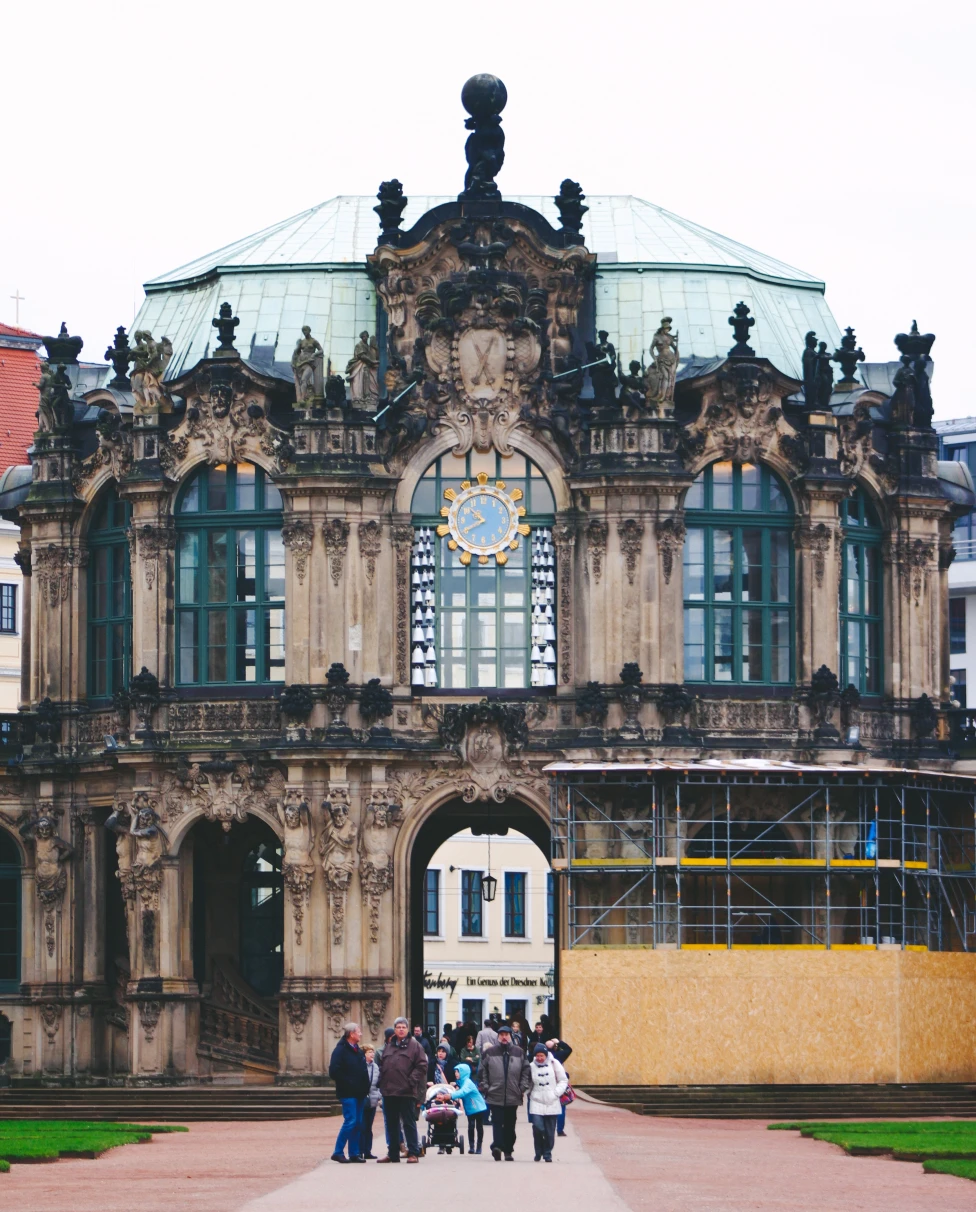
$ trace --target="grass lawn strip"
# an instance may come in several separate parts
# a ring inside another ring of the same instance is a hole
[[[8,1172],[10,1165],[56,1161],[60,1158],[96,1158],[108,1150],[121,1145],[151,1141],[153,1134],[174,1131],[187,1131],[181,1126],[154,1126],[108,1122],[8,1120],[0,1122],[0,1173]]]
[[[976,1121],[963,1121],[871,1123],[815,1122],[797,1121],[770,1125],[772,1129],[799,1130],[802,1135],[838,1145],[851,1155],[890,1155],[899,1160],[923,1162],[925,1171],[947,1173],[976,1181]]]

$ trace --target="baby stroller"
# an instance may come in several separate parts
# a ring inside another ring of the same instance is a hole
[[[458,1131],[459,1109],[453,1102],[437,1101],[439,1095],[453,1096],[455,1092],[445,1085],[440,1084],[429,1087],[426,1095],[424,1112],[427,1128],[423,1149],[425,1155],[428,1147],[435,1146],[450,1154],[455,1147],[462,1155],[464,1152],[464,1140]]]

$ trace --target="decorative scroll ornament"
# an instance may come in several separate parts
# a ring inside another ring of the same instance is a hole
[[[362,1004],[363,1014],[369,1029],[371,1038],[375,1040],[379,1038],[386,1018],[387,997],[378,997],[364,1000]]]
[[[899,560],[902,590],[906,599],[914,599],[916,607],[920,604],[926,575],[936,558],[936,546],[934,542],[928,542],[918,538],[912,540],[907,537],[901,541],[899,549]]]
[[[60,1003],[48,1002],[43,1004],[40,1009],[41,1020],[49,1041],[53,1043],[59,1029],[62,1020],[63,1008]]]
[[[387,788],[378,788],[371,791],[365,810],[365,819],[360,841],[360,880],[363,898],[369,912],[370,942],[379,942],[379,917],[382,895],[393,886],[393,848],[397,828],[402,818],[401,806],[392,799]]]
[[[35,582],[46,598],[50,607],[55,608],[68,599],[70,589],[72,568],[86,566],[88,561],[88,551],[60,546],[51,545],[33,548],[33,571]]]
[[[405,524],[394,527],[392,536],[395,550],[396,574],[396,606],[395,653],[396,682],[402,686],[410,681],[410,573],[411,557],[415,536],[414,528]]]
[[[208,820],[219,822],[224,830],[229,832],[234,822],[243,823],[252,811],[261,810],[272,817],[276,816],[276,805],[286,789],[284,777],[277,768],[259,763],[235,762],[217,758],[189,766],[184,761],[164,777],[162,819],[179,816],[189,809],[199,809]]]
[[[282,878],[291,896],[296,946],[301,946],[303,939],[304,913],[309,903],[315,868],[312,858],[313,834],[309,806],[298,788],[287,788],[281,803],[274,806],[283,831]]]
[[[138,1005],[139,1015],[146,1041],[150,1043],[154,1040],[162,1009],[162,1003],[158,1000],[152,999],[148,1000],[139,1000]]]
[[[160,561],[165,559],[170,551],[174,550],[176,545],[176,530],[170,526],[148,523],[130,528],[129,535],[134,555],[142,558],[146,588],[152,590],[158,578]]]
[[[351,1012],[351,1000],[333,997],[325,1000],[324,1005],[327,1025],[334,1036],[341,1037],[344,1025],[349,1020]]]
[[[381,549],[381,527],[378,521],[373,519],[359,524],[358,533],[360,555],[365,561],[366,578],[368,585],[372,586],[375,575],[376,561]]]
[[[601,578],[609,530],[607,522],[599,518],[592,518],[588,523],[586,528],[587,550],[589,561],[589,567],[592,571],[595,583],[599,584]]]
[[[795,538],[799,548],[809,551],[812,558],[815,577],[818,588],[822,586],[824,579],[826,567],[826,557],[830,549],[832,533],[825,523],[821,522],[815,526],[802,528],[797,531]]]
[[[90,456],[74,466],[71,475],[72,487],[80,496],[102,468],[107,468],[112,478],[119,484],[131,467],[133,457],[131,435],[125,426],[120,415],[114,412],[104,412],[95,427],[98,435],[98,447]]]
[[[296,517],[288,520],[282,527],[281,533],[283,545],[292,551],[295,562],[295,570],[298,581],[302,585],[306,575],[308,558],[312,549],[314,537],[314,527],[312,523],[302,518]]]
[[[295,1036],[301,1039],[306,1024],[310,1016],[311,1008],[311,999],[299,997],[288,997],[285,1001],[285,1010]]]
[[[323,529],[326,551],[329,561],[330,572],[333,583],[337,587],[342,574],[343,564],[348,545],[349,525],[345,518],[337,518],[328,519],[324,524]]]
[[[635,581],[637,566],[642,547],[643,537],[643,525],[635,519],[627,519],[617,524],[618,536],[620,541],[621,551],[625,558],[628,583],[633,585]]]
[[[325,828],[320,838],[320,850],[323,860],[323,873],[331,904],[333,944],[340,946],[343,940],[347,894],[357,863],[358,824],[350,817],[349,789],[341,787],[330,788],[322,804],[325,817]]]
[[[558,555],[557,582],[559,600],[558,621],[559,675],[562,685],[569,685],[572,679],[573,591],[573,565],[576,537],[575,527],[561,523],[553,528],[553,538]]]
[[[656,522],[655,531],[660,552],[665,584],[669,584],[673,573],[674,561],[674,555],[682,549],[686,535],[685,526],[681,521],[673,517],[669,517]]]

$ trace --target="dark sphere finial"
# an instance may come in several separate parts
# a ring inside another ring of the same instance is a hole
[[[469,78],[462,88],[461,96],[462,104],[467,112],[475,119],[482,120],[499,115],[507,103],[507,91],[503,82],[496,76],[486,73],[480,73]]]

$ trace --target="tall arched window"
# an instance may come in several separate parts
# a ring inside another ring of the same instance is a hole
[[[774,475],[763,466],[722,461],[708,466],[691,486],[686,499],[687,530],[684,554],[684,673],[687,682],[724,683],[789,683],[793,676],[793,571],[791,541],[792,513],[788,495]]]
[[[88,691],[91,698],[106,698],[127,686],[130,677],[132,612],[128,533],[131,509],[130,504],[120,499],[114,484],[103,493],[97,504],[88,533],[90,556],[88,583]]]
[[[473,451],[461,458],[446,454],[430,466],[414,492],[412,507],[416,536],[412,565],[412,683],[416,687],[519,689],[555,685],[555,561],[551,533],[555,508],[552,492],[541,471],[522,455],[479,454]],[[505,565],[477,563],[464,566],[446,538],[435,537],[446,488],[459,492],[464,481],[473,481],[483,471],[492,483],[502,479],[508,494],[520,489],[530,535],[508,554]]]
[[[177,559],[177,684],[275,683],[284,680],[285,652],[285,569],[282,539],[282,501],[277,488],[261,469],[247,463],[206,467],[195,474],[182,490],[177,507],[178,550]]]
[[[856,489],[854,495],[841,503],[841,519],[844,535],[842,576],[840,586],[840,665],[842,686],[854,685],[861,694],[880,694],[883,689],[881,659],[882,645],[881,524],[873,507],[861,489]]]
[[[21,980],[21,952],[20,947],[21,925],[21,866],[19,853],[15,842],[9,834],[0,828],[0,992],[18,992]]]

